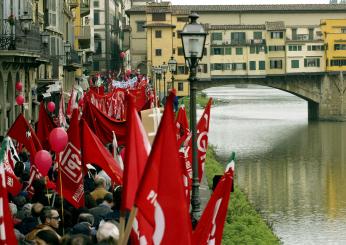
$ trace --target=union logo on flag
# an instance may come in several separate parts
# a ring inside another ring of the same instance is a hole
[[[81,181],[82,177],[82,168],[80,151],[72,144],[68,143],[62,156],[61,165],[61,170],[71,181],[75,183],[79,183]]]

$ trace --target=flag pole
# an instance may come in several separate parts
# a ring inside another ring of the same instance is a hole
[[[122,241],[124,241],[125,235],[125,213],[126,215],[125,211],[120,211],[120,218],[119,223],[120,221],[119,230],[120,234],[119,235],[119,244],[122,244]]]
[[[64,222],[64,206],[63,202],[64,202],[62,182],[61,168],[60,157],[58,152],[56,152],[56,157],[58,165],[59,173],[60,188],[61,204],[61,212],[63,224],[62,231],[64,236],[64,227],[65,223]]]
[[[122,243],[118,243],[121,245],[126,245],[128,241],[133,224],[135,218],[137,213],[138,208],[135,206],[134,206],[131,211],[130,214],[129,219],[126,226],[125,231],[123,238]]]

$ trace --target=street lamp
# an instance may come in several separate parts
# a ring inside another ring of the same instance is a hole
[[[71,52],[71,43],[70,45],[69,41],[66,41],[64,45],[64,50],[66,54],[66,62],[67,64],[69,60],[69,56]]]
[[[172,85],[172,89],[174,89],[174,73],[176,72],[177,66],[177,62],[173,57],[173,55],[168,62],[169,71],[171,72],[172,78],[171,76]]]
[[[161,78],[162,70],[161,66],[157,66],[159,67],[155,67],[154,70],[156,76],[156,80],[158,83],[157,88],[158,86],[159,101],[159,105],[161,101],[161,88],[160,84]]]
[[[192,180],[192,193],[191,197],[192,215],[192,219],[193,223],[198,222],[201,213],[199,191],[199,177],[198,172],[197,149],[196,115],[196,83],[198,80],[196,76],[196,70],[198,65],[198,61],[203,58],[203,51],[207,34],[202,25],[196,22],[199,17],[197,13],[192,13],[189,15],[190,23],[185,24],[183,31],[181,32],[181,36],[184,53],[184,57],[188,64],[190,72],[188,79],[190,83],[190,124],[192,135]]]
[[[33,20],[32,21],[32,16],[29,15],[27,11],[26,10],[22,16],[20,16],[20,23],[22,31],[26,34],[27,33],[30,31],[32,22]]]
[[[46,30],[42,32],[41,35],[41,41],[44,46],[47,46],[49,42],[49,38],[50,36],[49,34]]]
[[[163,62],[163,64],[161,66],[162,71],[163,75],[164,85],[164,98],[166,98],[166,74],[168,69],[168,65]]]

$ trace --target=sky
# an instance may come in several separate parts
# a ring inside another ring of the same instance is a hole
[[[237,0],[239,1],[233,0],[171,0],[172,5],[221,5],[226,4],[230,5],[255,4],[328,4],[330,0]]]

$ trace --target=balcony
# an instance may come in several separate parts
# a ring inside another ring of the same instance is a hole
[[[266,40],[264,39],[251,39],[250,42],[251,45],[265,45],[266,44]]]
[[[67,54],[66,59],[66,63],[64,67],[64,69],[68,70],[69,71],[74,71],[82,67],[82,61],[81,57],[76,50],[72,49],[71,49],[70,53]]]
[[[24,33],[21,28],[20,22],[16,19],[13,25],[10,25],[7,20],[1,20],[0,46],[0,50],[1,56],[11,57],[12,58],[7,58],[6,62],[23,63],[30,63],[34,65],[37,64],[49,62],[47,47],[42,42],[41,37],[41,33],[38,25],[32,24],[31,28],[28,32]]]
[[[89,0],[80,0],[80,13],[81,17],[84,17],[90,14],[90,5]]]
[[[77,30],[77,34],[76,37],[78,40],[79,44],[79,48],[82,49],[86,49],[90,48],[91,35],[91,31],[90,26],[75,26],[75,30]]]
[[[70,9],[74,9],[74,8],[78,7],[78,0],[69,0],[68,3],[70,7]]]
[[[231,39],[230,45],[235,46],[244,46],[249,44],[248,40],[244,39],[233,39],[232,41]]]

